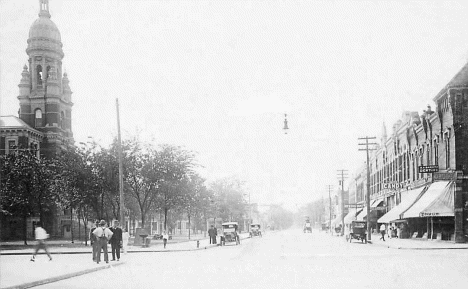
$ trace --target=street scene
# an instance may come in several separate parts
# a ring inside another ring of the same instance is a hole
[[[0,240],[0,288],[218,288],[465,288],[468,280],[464,270],[468,254],[468,44],[468,3],[461,1],[268,1],[246,0],[213,1],[105,0],[62,1],[54,0],[4,0],[0,2]]]

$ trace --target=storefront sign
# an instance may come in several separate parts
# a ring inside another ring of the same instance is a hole
[[[439,169],[438,165],[430,165],[426,166],[420,166],[418,167],[419,171],[419,173],[431,173],[438,172],[439,170]]]
[[[435,212],[433,213],[420,213],[420,217],[428,217],[437,216],[440,214]]]
[[[457,173],[455,172],[436,172],[438,173],[433,173],[433,182],[436,181],[453,181],[457,179]]]
[[[401,189],[406,187],[408,185],[405,183],[383,183],[382,186],[383,189]]]
[[[388,208],[385,206],[383,207],[371,207],[371,210],[374,211],[384,211]]]

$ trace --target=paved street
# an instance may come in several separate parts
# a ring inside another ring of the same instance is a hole
[[[315,231],[311,234],[303,234],[299,229],[267,234],[262,238],[245,239],[240,246],[228,246],[199,251],[160,253],[130,253],[124,265],[41,286],[36,288],[208,288],[366,288],[466,288],[468,277],[466,273],[466,264],[468,257],[468,250],[399,250],[376,245],[367,245],[356,242],[346,243],[342,238]]]

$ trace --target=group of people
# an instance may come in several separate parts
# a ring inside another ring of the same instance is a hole
[[[383,224],[380,226],[380,230],[381,236],[379,239],[385,241],[385,235],[387,235],[387,238],[391,238],[393,237],[398,238],[399,236],[399,228],[397,227],[389,226],[388,229],[386,228],[385,224]]]
[[[120,252],[122,248],[126,255],[127,249],[129,234],[125,229],[121,229],[118,221],[114,221],[113,226],[109,228],[106,227],[106,223],[104,220],[98,221],[96,219],[95,227],[90,230],[90,239],[92,247],[93,256],[92,257],[94,262],[100,263],[101,259],[101,250],[104,254],[104,260],[107,264],[109,262],[108,253],[108,242],[111,246],[112,261],[120,261]]]

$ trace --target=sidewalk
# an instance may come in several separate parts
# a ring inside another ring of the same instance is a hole
[[[420,239],[422,238],[414,239],[408,239],[390,238],[392,239],[385,238],[385,241],[379,240],[380,235],[372,235],[372,239],[370,243],[374,245],[383,246],[389,248],[400,249],[423,250],[431,250],[454,249],[468,249],[468,243],[456,243],[452,241],[443,241]]]
[[[42,250],[36,257],[36,262],[29,261],[34,247],[23,249],[0,251],[0,288],[4,289],[9,288],[28,288],[61,280],[125,264],[131,256],[122,254],[120,262],[112,261],[107,264],[104,262],[97,264],[91,260],[91,247],[82,245],[74,247],[61,247],[59,243],[51,241],[55,243],[49,249],[54,260],[50,261]],[[128,253],[147,252],[167,252],[186,251],[203,250],[216,247],[218,245],[209,245],[209,239],[200,239],[199,248],[197,248],[197,240],[178,240],[176,238],[168,243],[165,250],[161,240],[152,240],[152,244],[147,249],[140,246],[129,246]],[[249,234],[241,234],[241,239],[248,238]]]

